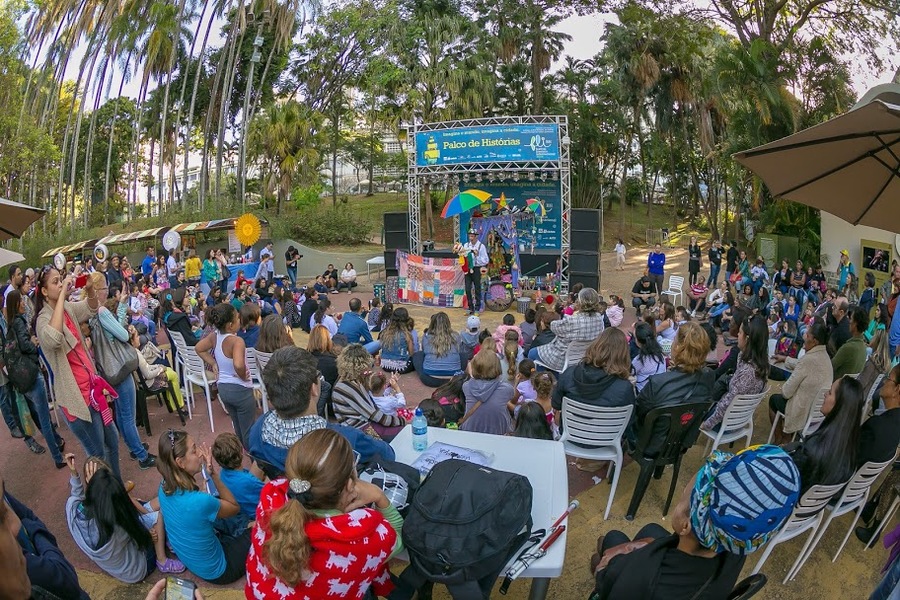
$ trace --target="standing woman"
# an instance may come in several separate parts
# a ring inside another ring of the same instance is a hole
[[[38,274],[35,302],[36,316],[34,326],[42,350],[53,374],[54,395],[70,427],[88,456],[103,456],[116,476],[121,480],[118,445],[119,436],[104,393],[91,394],[92,381],[96,376],[96,369],[92,358],[86,350],[79,325],[98,313],[99,303],[92,279],[88,278],[83,291],[86,299],[76,302],[67,302],[66,297],[72,285],[72,275],[62,276],[60,271],[51,266],[46,266]]]
[[[200,286],[205,296],[210,295],[211,289],[217,285],[220,278],[220,267],[215,255],[215,250],[210,248],[202,264],[201,273],[201,281]]]
[[[615,247],[616,257],[616,270],[624,270],[626,249],[622,238],[619,238]]]
[[[215,463],[211,458],[209,448],[199,448],[195,441],[184,431],[170,429],[161,435],[158,442],[159,463],[157,467],[163,479],[157,495],[168,541],[181,562],[195,575],[213,584],[226,585],[244,577],[246,560],[250,547],[250,532],[243,519],[230,522],[224,520],[240,515],[240,507],[228,487],[222,483]],[[218,498],[200,489],[195,480],[204,465],[219,494]]]
[[[140,469],[145,470],[155,465],[155,455],[148,453],[143,445],[136,424],[136,390],[133,377],[130,372],[122,381],[113,386],[118,396],[115,406],[116,410],[115,419],[133,459],[138,460]],[[130,333],[120,325],[114,314],[103,305],[98,310],[98,317],[89,321],[92,339],[94,341],[95,355],[99,350],[96,336],[105,335],[112,344],[123,344],[131,351],[137,353],[130,345]],[[102,274],[94,272],[89,276],[101,304],[106,302],[108,294],[108,287]],[[114,301],[118,303],[121,291],[117,291]]]
[[[220,291],[223,296],[227,294],[230,275],[230,270],[226,258],[226,252],[222,249],[218,249],[215,254],[215,260],[219,267],[218,280],[218,284]]]
[[[32,385],[27,389],[17,389],[25,398],[31,413],[37,415],[38,427],[43,435],[58,470],[67,465],[62,456],[64,441],[54,430],[49,410],[46,390],[43,377],[40,373],[37,340],[30,333],[25,317],[25,302],[18,290],[11,290],[6,298],[7,339],[15,337],[16,343],[22,356],[22,360],[29,361],[32,371],[36,376]],[[36,448],[40,450],[39,454],[45,451],[31,436],[26,435],[23,440],[34,453]]]
[[[256,417],[256,402],[253,392],[253,385],[246,362],[246,347],[244,341],[235,334],[240,327],[240,316],[231,304],[223,303],[212,308],[207,316],[207,320],[216,330],[215,335],[209,335],[199,341],[195,348],[198,355],[211,367],[216,378],[219,396],[231,418],[235,432],[245,448],[249,447],[248,435]],[[211,355],[214,349],[215,356]]]
[[[660,244],[656,244],[653,251],[648,256],[647,266],[649,277],[655,284],[655,288],[658,296],[661,299],[663,289],[664,271],[666,256],[662,251]]]
[[[699,272],[702,265],[702,259],[701,248],[697,241],[697,237],[692,235],[688,249],[689,253],[689,284],[692,285],[696,283]]]

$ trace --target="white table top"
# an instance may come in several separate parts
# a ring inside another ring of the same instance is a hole
[[[492,452],[494,457],[491,467],[527,476],[533,487],[533,501],[532,506],[533,530],[547,529],[568,507],[568,480],[564,450],[560,442],[503,436],[429,427],[428,432],[429,444],[437,441],[458,446]],[[531,578],[553,578],[561,575],[565,556],[567,530],[550,548],[545,556],[531,565],[521,576]],[[412,464],[419,454],[412,447],[411,426],[406,426],[391,443],[399,463]]]
[[[379,256],[377,256],[367,260],[366,263],[368,265],[383,265],[385,264],[385,260],[383,255]]]

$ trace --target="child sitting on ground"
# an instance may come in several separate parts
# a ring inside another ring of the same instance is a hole
[[[318,275],[315,280],[313,287],[314,291],[318,294],[328,294],[328,288],[322,275]]]
[[[424,398],[419,404],[417,408],[421,409],[429,427],[434,427],[445,428],[447,422],[442,405],[436,400],[432,398]]]
[[[381,323],[381,300],[376,296],[371,299],[369,303],[369,309],[366,319],[367,325],[370,331],[375,332],[379,332]]]
[[[373,401],[384,414],[395,416],[401,411],[406,411],[406,403],[404,395],[400,389],[398,376],[394,373],[388,377],[388,374],[381,370],[368,373],[368,390]]]
[[[516,368],[519,362],[523,360],[524,354],[520,344],[520,338],[517,332],[513,329],[509,329],[506,333],[500,356],[501,368],[502,372],[505,373],[510,382],[515,378]]]
[[[507,332],[512,331],[516,333],[518,342],[521,347],[524,343],[522,340],[522,333],[520,328],[515,325],[515,317],[511,314],[506,314],[503,318],[502,324],[497,327],[493,334],[493,338],[496,344],[496,352],[501,355],[503,354],[503,349],[506,339]]]
[[[529,406],[539,406],[544,423],[548,426],[551,436],[543,439],[559,439],[558,416],[551,406],[551,398],[556,379],[550,371],[534,372],[531,382],[537,396],[534,401],[525,401],[514,407],[514,414],[517,432],[523,419],[528,420],[528,413],[535,410]],[[524,417],[523,412],[527,413]]]
[[[441,407],[447,423],[456,423],[465,413],[466,398],[462,388],[464,383],[468,380],[468,375],[464,374],[460,374],[454,376],[446,383],[435,389],[431,398],[436,401]]]
[[[535,402],[529,402],[521,406],[514,423],[514,430],[511,434],[515,437],[546,440],[550,441],[555,439],[553,432],[545,416],[541,407]]]
[[[233,433],[223,433],[217,436],[212,448],[212,455],[221,468],[219,475],[222,482],[232,494],[239,505],[241,514],[251,521],[256,519],[256,510],[264,484],[262,472],[257,475],[243,468],[243,447],[238,437]]]
[[[469,360],[474,356],[476,349],[480,344],[480,338],[479,334],[480,324],[480,318],[476,315],[470,315],[467,319],[465,329],[460,332],[460,344],[461,350],[467,353]]]
[[[536,334],[536,325],[535,323],[536,313],[535,309],[528,308],[524,315],[524,321],[519,326],[522,335],[523,345],[523,349],[527,352],[532,340]]]
[[[609,306],[608,306],[605,314],[611,327],[619,327],[622,322],[624,314],[624,302],[622,298],[616,295],[611,295],[609,298]]]
[[[483,329],[478,335],[477,342],[478,342],[473,351],[473,357],[481,350],[482,346],[492,339],[491,333],[487,329]]]
[[[536,369],[534,361],[530,359],[524,359],[518,363],[517,374],[514,382],[515,388],[515,394],[513,400],[513,404],[520,404],[526,401],[532,401],[537,399],[537,395],[531,382],[531,379],[534,374]]]

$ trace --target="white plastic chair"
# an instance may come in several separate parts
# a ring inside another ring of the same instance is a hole
[[[267,353],[256,350],[255,352],[257,367],[260,374],[263,372],[270,359],[271,359],[272,353]]]
[[[563,430],[560,440],[567,455],[593,460],[606,460],[611,462],[606,474],[609,478],[609,469],[614,468],[608,502],[603,518],[607,520],[613,501],[623,463],[621,439],[629,423],[634,406],[630,405],[622,407],[599,407],[583,403],[564,397],[562,403],[562,412]]]
[[[824,508],[834,495],[838,493],[846,484],[842,483],[833,485],[817,485],[810,488],[800,499],[789,517],[781,528],[767,543],[760,559],[755,566],[751,574],[757,574],[776,545],[794,538],[810,530],[809,537],[797,560],[785,576],[783,583],[787,582],[789,577],[797,566],[812,541],[816,529],[822,521]]]
[[[265,387],[261,378],[261,370],[258,365],[255,348],[247,347],[245,357],[246,364],[254,389],[259,390],[261,395],[263,413],[268,412],[268,405]]]
[[[583,359],[589,346],[593,343],[594,339],[589,340],[575,340],[570,342],[566,350],[563,369],[564,372],[569,366],[575,365]]]
[[[756,409],[769,392],[768,385],[761,393],[752,395],[736,395],[727,408],[719,427],[718,432],[701,429],[699,431],[710,439],[705,454],[709,453],[723,443],[729,443],[745,437],[747,441],[746,447],[750,445],[753,432],[753,419]]]
[[[861,466],[847,484],[840,497],[834,505],[826,505],[823,515],[827,515],[817,529],[812,542],[801,556],[789,575],[789,579],[793,580],[814,550],[826,531],[832,520],[855,510],[854,518],[840,546],[831,561],[835,562],[854,529],[868,498],[870,489],[876,480],[887,467],[893,463],[897,453],[887,461],[878,463],[868,462]]]
[[[215,433],[212,409],[210,382],[206,374],[205,363],[199,356],[194,348],[187,345],[181,335],[176,332],[171,332],[173,340],[176,344],[178,354],[182,365],[186,391],[191,403],[195,403],[193,385],[203,387],[207,403],[211,432]]]
[[[870,416],[873,409],[874,397],[879,388],[880,385],[886,374],[878,374],[876,378],[871,386],[864,402],[861,418],[861,423],[864,423]]]
[[[668,288],[660,294],[664,296],[672,296],[672,303],[678,305],[683,303],[683,298],[684,294],[683,292],[684,276],[670,275],[669,278]],[[679,299],[678,303],[675,302],[676,295]]]
[[[815,431],[821,424],[825,417],[820,411],[824,403],[825,395],[831,387],[827,387],[821,389],[812,404],[803,428],[800,435],[804,436]],[[767,443],[771,443],[779,421],[784,419],[785,415],[779,411],[776,413],[770,433],[768,438]],[[794,432],[792,439],[796,438],[797,432]]]

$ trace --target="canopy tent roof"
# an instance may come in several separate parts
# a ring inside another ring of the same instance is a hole
[[[87,247],[94,247],[99,241],[95,239],[93,240],[88,240],[65,246],[54,248],[49,250],[42,255],[42,258],[50,258],[58,253],[69,254],[81,250]]]
[[[129,243],[156,238],[171,230],[181,233],[193,233],[207,231],[228,230],[233,228],[237,218],[228,218],[180,224],[170,227],[159,227],[133,232],[117,234],[111,234],[98,240],[89,240],[48,250],[42,257],[47,258],[60,252],[67,254],[80,250],[86,247],[92,247],[102,243],[108,245]],[[266,219],[259,219],[263,225],[267,225]]]
[[[40,208],[30,206],[9,200],[0,198],[0,241],[4,241],[15,238],[19,238],[28,227],[45,215],[45,211]]]

